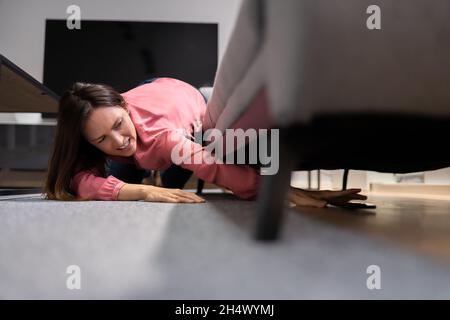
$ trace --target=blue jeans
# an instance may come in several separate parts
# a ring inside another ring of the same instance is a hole
[[[142,179],[151,175],[151,170],[140,170],[133,164],[126,164],[110,160],[109,159],[106,169],[107,175],[111,175],[127,183],[131,183],[138,184],[142,182]],[[160,172],[162,186],[168,188],[177,188],[182,189],[191,176],[193,172],[174,164],[173,163],[169,168]],[[150,83],[158,78],[150,78],[140,83],[139,85]]]
[[[143,178],[150,176],[152,170],[143,170],[139,169],[133,164],[126,164],[110,160],[108,163],[107,171],[107,175],[112,175],[117,178],[127,183],[137,184],[141,183]],[[161,182],[163,187],[170,188],[177,188],[182,189],[191,176],[192,175],[192,171],[183,168],[177,165],[172,164],[169,168],[160,172]]]

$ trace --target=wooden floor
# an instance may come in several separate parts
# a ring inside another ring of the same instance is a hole
[[[368,201],[377,205],[377,209],[357,210],[352,211],[331,207],[324,209],[316,209],[294,208],[299,214],[328,223],[368,235],[375,238],[384,239],[413,251],[425,254],[450,264],[450,196],[430,196],[389,194],[369,193]]]

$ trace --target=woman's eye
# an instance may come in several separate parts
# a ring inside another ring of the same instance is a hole
[[[122,119],[117,125],[116,127],[119,128],[121,126],[122,122]]]
[[[98,143],[99,143],[103,142],[105,138],[103,137],[102,136],[101,140],[98,141]]]

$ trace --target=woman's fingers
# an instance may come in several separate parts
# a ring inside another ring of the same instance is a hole
[[[196,201],[190,198],[184,197],[183,196],[172,193],[167,193],[164,197],[164,199],[168,199],[169,201],[167,202],[185,203],[192,203],[196,202]]]
[[[311,196],[322,199],[326,200],[330,200],[340,198],[347,198],[357,200],[365,200],[368,198],[365,196],[358,193],[361,192],[361,189],[347,189],[349,190],[335,191],[319,191],[315,194],[311,194]]]
[[[364,195],[358,193],[362,190],[356,188],[339,191],[333,191],[329,190],[317,191],[304,190],[293,188],[290,193],[302,199],[306,198],[310,198],[327,203],[334,204],[345,204],[352,200],[365,200],[368,198]],[[305,203],[308,202],[313,204],[313,206],[320,206],[319,204],[310,200],[301,200]],[[291,201],[295,203],[295,201]]]
[[[145,200],[151,202],[159,202],[182,203],[198,203],[205,202],[204,199],[192,193],[186,192],[179,189],[154,188],[147,196]]]
[[[337,196],[330,196],[329,199],[341,199],[358,200],[366,200],[367,198],[367,196],[361,194],[353,193],[348,193]]]
[[[341,190],[333,191],[329,190],[319,191],[316,193],[320,196],[327,197],[333,197],[349,195],[353,194],[357,194],[362,191],[360,190],[362,189],[347,189],[345,190]]]
[[[189,197],[196,201],[201,202],[205,202],[205,198],[204,200],[203,198],[199,196],[194,193],[181,191],[184,195]]]
[[[170,189],[166,190],[166,195],[170,198],[176,200],[177,202],[190,203],[199,203],[204,202],[206,201],[202,198],[192,193],[186,192],[179,189]]]
[[[310,206],[314,207],[321,208],[325,207],[327,204],[327,202],[323,200],[317,199],[301,194],[294,193],[290,193],[288,198],[290,199],[288,200],[299,206]]]
[[[160,202],[173,203],[177,203],[181,201],[175,197],[172,196],[167,194],[162,194],[158,196],[151,199],[146,200],[152,202]]]
[[[181,202],[188,203],[199,203],[199,201],[197,200],[192,199],[192,198],[181,195],[175,195],[177,194],[173,195],[173,197],[177,199]]]
[[[174,192],[174,194],[183,198],[186,198],[191,200],[195,202],[204,202],[206,201],[202,198],[193,193],[183,191],[179,189],[175,189]]]
[[[367,200],[367,196],[359,194],[354,194],[356,195],[351,195],[352,200],[353,199],[362,200]]]

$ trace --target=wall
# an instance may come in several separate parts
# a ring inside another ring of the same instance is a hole
[[[43,0],[37,1],[27,0],[0,0],[0,52],[38,80],[42,82],[43,72],[45,29],[45,19],[63,19],[67,18],[66,8],[73,3],[81,7],[81,19],[103,20],[149,21],[192,22],[219,23],[219,62],[222,56],[233,27],[242,0],[133,0],[128,1],[118,0]]]

